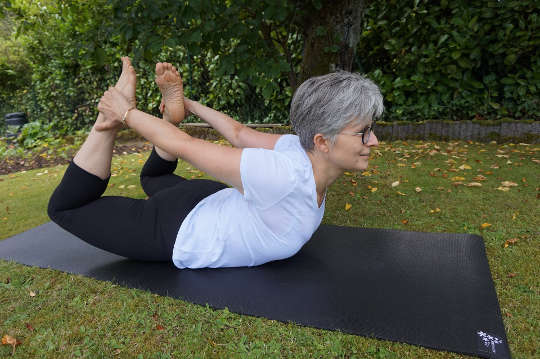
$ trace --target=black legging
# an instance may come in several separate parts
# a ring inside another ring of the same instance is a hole
[[[60,183],[51,196],[48,206],[48,215],[58,225],[91,245],[131,259],[154,261],[171,261],[173,248],[180,225],[189,212],[204,198],[227,187],[224,183],[203,179],[188,180],[173,173],[178,161],[165,161],[153,149],[141,172],[140,178],[143,189],[149,197],[148,199],[138,199],[116,196],[100,196],[105,192],[110,176],[104,180],[84,170],[71,161]]]

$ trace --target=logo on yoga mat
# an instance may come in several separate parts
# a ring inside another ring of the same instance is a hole
[[[499,338],[489,334],[482,331],[478,331],[477,333],[479,337],[479,346],[481,351],[486,352],[486,351],[495,354],[497,353],[497,345],[503,343],[503,341]]]

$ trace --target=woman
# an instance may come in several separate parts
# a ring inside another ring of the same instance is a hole
[[[379,145],[373,129],[373,119],[381,115],[383,108],[382,97],[377,86],[369,80],[357,74],[339,72],[309,79],[298,88],[291,103],[290,120],[296,135],[266,134],[247,128],[226,115],[183,97],[182,81],[175,68],[166,62],[156,64],[156,80],[163,97],[161,108],[165,121],[136,109],[135,94],[136,74],[127,57],[123,59],[123,69],[118,83],[104,94],[98,106],[99,115],[87,139],[69,165],[61,182],[50,199],[48,213],[53,221],[90,244],[125,257],[141,260],[171,261],[179,268],[189,268],[253,266],[292,256],[308,241],[321,222],[324,213],[326,189],[346,170],[363,170],[367,167],[371,147]],[[110,178],[110,167],[115,136],[123,122],[155,145],[141,172],[141,185],[149,197],[145,200],[114,196],[101,197]],[[221,146],[189,136],[175,126],[183,119],[186,112],[199,116],[222,134],[234,147]],[[200,179],[188,180],[173,174],[179,157],[222,182]]]

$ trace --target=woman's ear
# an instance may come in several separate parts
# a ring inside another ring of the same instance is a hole
[[[330,143],[322,134],[318,133],[314,136],[313,140],[314,144],[314,148],[318,150],[323,153],[328,153],[330,149]]]

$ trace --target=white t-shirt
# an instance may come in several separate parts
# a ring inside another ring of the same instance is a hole
[[[172,260],[177,268],[187,268],[256,266],[271,261],[290,257],[297,253],[310,238],[322,221],[325,207],[325,198],[319,209],[316,189],[311,161],[300,144],[298,135],[284,135],[277,140],[273,150],[258,148],[244,148],[241,157],[240,169],[244,195],[234,188],[223,189],[205,198],[194,207],[181,224],[174,246]]]

